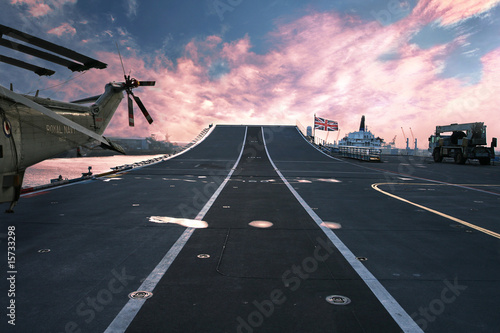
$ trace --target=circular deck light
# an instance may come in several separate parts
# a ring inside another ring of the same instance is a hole
[[[274,225],[273,224],[272,222],[260,220],[256,220],[249,223],[250,226],[257,228],[269,228]]]

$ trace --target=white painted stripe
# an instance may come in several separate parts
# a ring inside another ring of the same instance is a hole
[[[388,171],[385,172],[390,173],[398,175],[402,175],[413,178],[412,180],[420,180],[427,181],[433,183],[450,186],[474,191],[492,195],[499,196],[500,196],[500,193],[493,192],[479,189],[478,188],[470,187],[471,186],[485,186],[486,184],[480,185],[482,184],[473,185],[475,184],[460,184],[450,183],[442,181],[429,179],[405,174]],[[371,170],[375,170],[377,169],[373,169]]]
[[[285,184],[311,217],[354,269],[363,280],[400,327],[402,331],[410,333],[423,332],[420,328],[392,296],[373,275],[356,257],[351,251],[338,237],[334,232],[323,224],[322,220],[311,208],[292,186],[288,182],[273,162],[269,153],[265,139],[264,129],[262,127],[262,134],[265,149],[270,162],[277,173]]]
[[[310,145],[315,149],[324,155],[334,160],[344,162],[346,162],[340,159],[339,159],[327,154],[321,150],[315,145],[306,139],[302,132],[296,126],[296,129],[299,133],[302,138]]]
[[[160,280],[164,275],[178,255],[193,233],[196,228],[187,228],[155,268],[141,285],[138,290],[152,292]],[[126,304],[104,332],[107,333],[121,333],[125,331],[137,314],[147,299],[131,299]],[[209,200],[195,218],[197,220],[202,220],[217,198],[227,183],[234,172],[242,156],[244,149],[248,128],[246,126],[241,150],[237,160],[233,167],[219,187]]]

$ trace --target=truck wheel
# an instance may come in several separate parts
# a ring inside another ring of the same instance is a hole
[[[480,165],[490,165],[491,163],[491,159],[488,157],[482,157],[484,158],[479,158],[479,161]]]
[[[455,155],[454,157],[455,163],[460,164],[465,164],[466,160],[466,158],[464,158],[463,153],[460,151],[458,151]]]
[[[433,156],[434,162],[438,163],[442,162],[443,158],[440,153],[439,149],[437,147],[433,152]]]

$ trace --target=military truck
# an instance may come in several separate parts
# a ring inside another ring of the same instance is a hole
[[[436,163],[442,162],[444,157],[450,157],[454,159],[455,163],[459,164],[463,164],[469,159],[477,159],[481,165],[489,165],[495,154],[494,149],[497,145],[497,139],[493,137],[490,148],[486,146],[486,125],[482,122],[475,122],[477,123],[453,124],[442,126],[436,126],[435,134],[429,137],[429,150],[432,154],[433,158]],[[445,135],[442,133],[450,133]]]

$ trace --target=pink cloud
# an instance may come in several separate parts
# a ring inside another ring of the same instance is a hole
[[[28,12],[34,17],[38,17],[43,16],[47,14],[52,11],[52,10],[49,5],[39,0],[11,0],[11,4],[16,5],[26,5],[28,8]]]
[[[60,9],[63,5],[68,4],[75,4],[78,0],[11,0],[11,4],[16,5],[24,5],[28,7],[28,12],[34,17],[39,17],[44,16],[54,11],[54,9]]]
[[[252,53],[250,36],[225,44],[219,36],[211,36],[203,40],[194,40],[185,46],[185,55],[178,59],[175,69],[169,60],[161,56],[147,60],[150,66],[145,66],[145,60],[134,54],[124,58],[125,67],[138,79],[158,81],[156,87],[142,87],[134,91],[142,100],[156,121],[149,127],[136,107],[136,128],[128,128],[126,101],[122,102],[106,133],[110,136],[146,136],[152,133],[163,135],[168,132],[172,140],[183,141],[189,140],[210,123],[259,124],[295,124],[296,118],[306,126],[311,125],[314,114],[337,120],[343,135],[358,128],[361,115],[365,115],[370,130],[388,141],[398,134],[398,145],[403,146],[401,126],[410,137],[410,126],[421,148],[426,148],[427,140],[437,126],[457,122],[486,121],[489,137],[500,136],[500,123],[497,109],[500,93],[500,49],[495,50],[481,58],[484,73],[481,82],[475,85],[467,85],[455,78],[443,78],[439,76],[443,61],[462,41],[457,41],[423,50],[408,42],[415,31],[415,23],[429,18],[429,13],[417,10],[404,20],[389,26],[382,26],[377,22],[354,22],[334,13],[312,13],[288,24],[282,24],[269,37],[276,47],[263,55]],[[105,71],[89,72],[81,83],[67,95],[76,98],[102,92],[104,83],[113,80],[120,80],[123,76],[117,54],[100,53],[97,58],[108,60],[109,68]],[[228,71],[218,79],[209,75],[209,66],[221,61],[227,65]],[[446,23],[463,16],[448,12]],[[465,14],[474,16],[482,7],[478,5]],[[380,60],[388,53],[398,55],[390,60]],[[338,133],[330,134],[335,140]]]
[[[65,34],[69,34],[72,36],[76,34],[76,29],[68,23],[64,23],[58,27],[52,29],[48,31],[49,34],[53,34],[58,36],[59,37],[60,37]]]
[[[52,11],[52,9],[46,4],[40,3],[42,4],[36,4],[32,6],[31,6],[29,11],[32,16],[34,17],[38,17],[47,15],[48,13]]]
[[[429,22],[440,19],[442,25],[448,25],[456,23],[464,19],[486,12],[500,3],[500,0],[420,0],[413,12],[421,18],[425,18]]]

